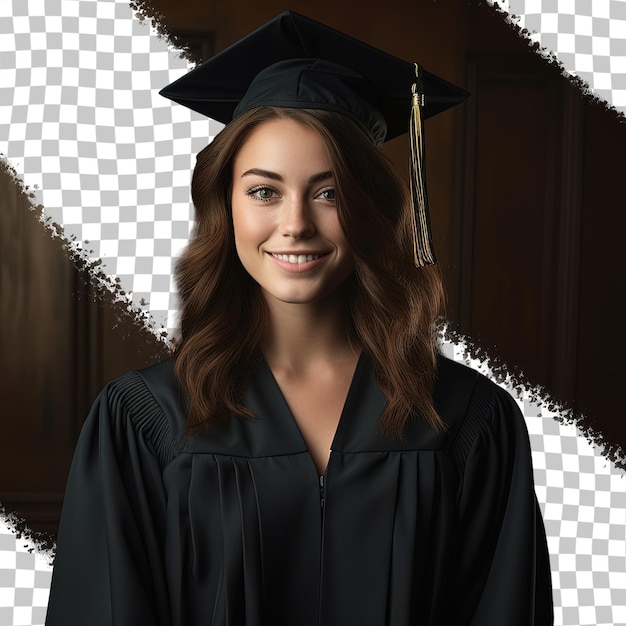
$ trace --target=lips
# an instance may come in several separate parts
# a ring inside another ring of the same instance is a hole
[[[316,268],[324,263],[331,253],[314,253],[306,254],[284,253],[268,253],[271,259],[282,269],[292,273],[300,273],[307,272]]]
[[[269,253],[276,259],[294,264],[302,264],[309,261],[312,261],[321,257],[321,254],[281,254]]]

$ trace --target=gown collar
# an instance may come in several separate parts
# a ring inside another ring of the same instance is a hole
[[[331,448],[333,452],[348,453],[387,451],[404,451],[435,450],[447,447],[451,436],[464,413],[476,376],[459,376],[466,368],[441,357],[435,391],[435,407],[449,427],[448,433],[436,433],[423,419],[413,418],[409,423],[403,440],[394,439],[381,432],[378,422],[387,400],[375,380],[370,358],[362,352],[355,369]],[[233,417],[225,424],[214,425],[206,432],[192,439],[185,451],[251,457],[261,457],[308,453],[308,449],[296,422],[268,365],[262,362],[252,377],[242,403],[258,417],[251,419]]]

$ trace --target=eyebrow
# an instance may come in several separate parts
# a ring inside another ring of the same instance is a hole
[[[284,181],[283,177],[279,174],[272,171],[257,168],[253,168],[248,170],[241,175],[241,178],[251,175],[255,175],[282,182]],[[314,175],[309,178],[309,184],[315,184],[334,177],[332,171],[326,171]]]

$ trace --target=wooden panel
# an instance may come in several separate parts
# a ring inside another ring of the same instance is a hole
[[[464,221],[463,266],[461,322],[472,338],[486,347],[496,346],[496,351],[511,366],[518,366],[536,379],[544,380],[554,360],[548,347],[554,308],[552,285],[555,268],[554,248],[557,241],[554,225],[557,212],[557,191],[562,172],[560,163],[561,129],[558,112],[562,99],[561,86],[547,76],[536,75],[534,65],[513,54],[496,57],[480,56],[470,62],[470,88],[476,95],[470,104]]]
[[[555,267],[550,288],[554,307],[550,312],[552,316],[547,344],[553,353],[552,367],[544,372],[544,383],[555,397],[561,399],[573,407],[576,402],[576,380],[577,338],[579,327],[580,240],[583,196],[583,164],[585,148],[584,135],[584,99],[572,85],[565,84],[562,105],[557,113],[561,116],[561,144],[559,158],[561,165],[561,177],[553,225],[557,236],[557,242],[552,255]]]
[[[38,537],[51,549],[53,541],[46,541],[57,535],[63,499],[63,492],[54,493],[44,492],[8,492],[0,493],[0,501],[7,511],[18,512],[18,516],[26,521],[29,529],[34,530],[39,533],[45,533],[46,537]]]
[[[74,444],[74,436],[68,436],[66,417],[75,415],[74,394],[70,391],[75,381],[73,324],[74,318],[72,270],[58,244],[49,237],[9,175],[3,171],[0,175],[1,222],[0,235],[1,297],[0,322],[0,392],[2,399],[2,415],[0,445],[0,491],[61,490]]]
[[[9,174],[0,170],[0,291],[0,392],[2,399],[2,419],[0,423],[0,500],[6,509],[24,517],[33,529],[56,533],[61,500],[71,460],[80,428],[97,393],[107,381],[125,371],[146,365],[165,356],[166,351],[148,331],[138,328],[127,314],[123,305],[114,305],[110,294],[106,292],[98,297],[89,279],[74,267],[56,239],[52,239]]]
[[[592,426],[599,428],[610,442],[621,443],[626,450],[626,428],[623,393],[626,380],[626,335],[624,331],[624,319],[626,308],[626,272],[624,268],[624,255],[626,224],[626,201],[624,191],[624,179],[626,172],[626,124],[600,105],[587,106],[584,161],[584,205],[581,230],[580,323],[578,335],[577,384],[577,401],[579,408],[590,415]]]
[[[622,356],[626,348],[626,339],[620,330],[625,302],[623,264],[619,256],[626,220],[625,204],[620,186],[626,166],[626,126],[600,105],[591,105],[571,84],[535,59],[513,55],[484,53],[470,58],[468,74],[473,97],[468,110],[465,192],[461,215],[464,237],[459,321],[474,342],[513,368],[521,370],[531,383],[545,386],[552,397],[586,415],[586,424],[603,434],[608,442],[626,447],[626,425],[621,418],[619,394],[626,370]]]

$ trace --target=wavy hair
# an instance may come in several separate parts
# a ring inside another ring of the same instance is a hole
[[[242,267],[236,252],[231,212],[232,165],[236,154],[254,128],[265,121],[283,117],[305,124],[318,133],[328,150],[333,169],[338,217],[355,260],[355,272],[347,282],[348,300],[347,332],[350,340],[371,357],[376,381],[388,400],[380,420],[382,430],[392,436],[402,438],[407,420],[416,413],[426,419],[437,431],[446,427],[433,406],[437,346],[434,325],[443,308],[444,296],[439,270],[434,266],[416,268],[413,262],[413,244],[407,185],[394,166],[357,125],[343,115],[331,111],[261,107],[246,112],[227,125],[198,155],[191,186],[197,226],[177,265],[176,274],[182,307],[179,341],[174,353],[175,373],[187,394],[189,403],[188,432],[194,432],[206,424],[233,414],[250,417],[252,413],[240,403],[247,380],[261,361],[260,343],[268,318],[267,308],[259,287]]]

